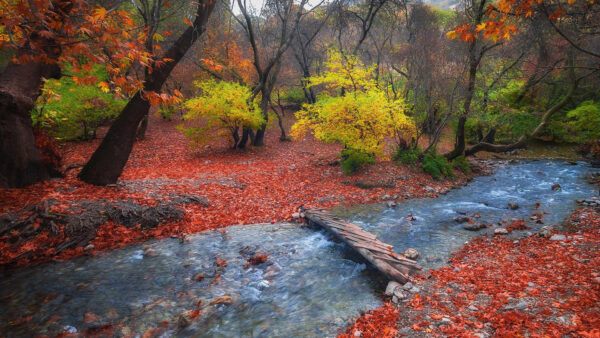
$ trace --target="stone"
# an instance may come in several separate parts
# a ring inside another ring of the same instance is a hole
[[[494,234],[500,235],[504,235],[508,234],[508,230],[505,228],[497,228],[494,230]]]
[[[353,335],[355,336],[353,337],[362,337],[363,335],[361,331],[357,330],[358,331],[355,331]]]
[[[565,235],[559,234],[553,234],[549,239],[549,240],[554,241],[562,241],[567,239]]]
[[[463,223],[471,221],[471,218],[467,216],[458,216],[453,219],[458,223]]]
[[[389,195],[387,194],[383,196],[382,199],[382,200],[386,201],[384,200],[390,200],[392,197]]]
[[[476,231],[481,229],[485,227],[480,223],[468,223],[464,225],[463,224],[463,229],[470,231]]]
[[[386,204],[388,208],[394,208],[398,205],[393,201],[388,201]]]
[[[553,184],[551,188],[554,191],[558,191],[562,189],[560,184],[556,183],[557,184]]]
[[[419,253],[416,249],[412,248],[408,248],[404,253],[404,256],[407,258],[414,260],[415,260],[419,257]]]
[[[232,297],[228,295],[223,295],[225,296],[220,296],[216,298],[212,301],[211,300],[210,305],[221,304],[229,305],[233,303],[233,301]]]
[[[536,233],[541,237],[548,238],[552,236],[552,227],[548,226],[544,226]]]
[[[477,311],[479,310],[476,306],[472,305],[471,305],[467,308],[471,311]]]
[[[389,281],[386,287],[385,294],[387,296],[392,296],[397,288],[401,289],[401,285],[398,283],[394,281]]]
[[[517,210],[519,208],[519,204],[515,202],[511,201],[509,202],[508,203],[508,207],[512,210]]]
[[[415,285],[410,282],[408,282],[402,286],[402,290],[403,289],[407,291],[411,289],[411,288]]]
[[[88,244],[88,245],[84,247],[84,251],[89,251],[94,249],[96,247],[92,244]]]
[[[300,217],[300,213],[293,213],[292,216],[293,219],[299,219]]]
[[[404,292],[403,293],[401,288],[396,288],[393,293],[395,299],[396,298],[398,300],[403,300],[407,298],[407,296]]]
[[[433,188],[428,186],[426,188],[425,186],[425,191],[428,193],[434,193],[437,191]]]
[[[523,310],[527,309],[528,305],[529,304],[525,301],[518,302],[520,303],[506,305],[504,309],[507,311],[516,310]]]
[[[409,290],[407,290],[411,293],[415,294],[420,292],[422,290],[419,287],[415,286],[414,286]]]

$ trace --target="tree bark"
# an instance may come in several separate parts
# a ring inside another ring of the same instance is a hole
[[[0,74],[0,187],[22,187],[48,179],[55,170],[46,166],[43,161],[39,150],[36,146],[30,113],[38,96],[40,95],[43,78],[60,78],[60,69],[58,65],[39,62],[32,62],[21,64],[10,62]],[[61,50],[56,47],[49,47],[57,43],[33,36],[32,40],[42,41],[43,50],[50,59],[57,60]],[[17,56],[30,53],[28,46],[22,48],[17,52]]]
[[[104,185],[116,183],[128,159],[134,143],[137,128],[142,118],[148,114],[150,103],[143,96],[143,92],[137,92],[125,107],[112,125],[103,141],[82,170],[79,176],[85,182],[97,185]],[[154,92],[159,91],[171,72],[188,50],[205,30],[206,23],[215,5],[216,0],[199,0],[196,17],[191,27],[187,28],[165,54],[163,58],[174,60],[159,68],[155,68],[143,87],[146,92]]]
[[[270,100],[270,89],[266,88],[267,84],[263,85],[262,95],[260,107],[263,113],[263,116],[265,120],[265,124],[261,128],[257,130],[255,136],[253,140],[253,146],[264,146],[264,138],[266,129],[268,122],[268,108]]]

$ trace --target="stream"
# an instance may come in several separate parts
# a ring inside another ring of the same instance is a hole
[[[361,312],[381,305],[381,293],[388,281],[344,244],[334,241],[325,231],[292,224],[231,226],[223,232],[215,231],[189,236],[185,242],[173,238],[151,241],[96,255],[20,269],[0,272],[0,336],[56,335],[65,332],[89,333],[102,327],[110,327],[116,336],[141,335],[147,332],[169,336],[219,337],[260,336],[334,336]],[[422,254],[419,263],[427,269],[442,266],[451,253],[473,237],[493,232],[494,226],[475,232],[463,230],[463,225],[456,222],[454,217],[480,215],[476,220],[489,224],[517,218],[527,219],[530,230],[515,231],[511,236],[521,236],[542,226],[560,224],[576,207],[575,199],[596,195],[596,189],[584,181],[585,176],[594,170],[583,162],[573,165],[563,161],[539,160],[500,165],[493,176],[476,178],[466,186],[434,199],[428,198],[405,201],[392,209],[379,204],[336,209],[331,212],[363,227],[394,247],[398,253],[408,248],[415,248]],[[257,254],[268,254],[266,262],[255,265],[248,264],[248,259]],[[530,220],[532,213],[545,211],[542,225]],[[517,202],[520,207],[514,211],[507,207],[508,202]],[[553,191],[551,185],[559,183],[561,190]],[[196,318],[189,311],[203,310]]]

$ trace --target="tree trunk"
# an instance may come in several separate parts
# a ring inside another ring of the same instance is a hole
[[[38,96],[40,95],[43,78],[60,78],[60,69],[58,65],[35,62],[31,62],[24,64],[18,64],[10,62],[0,74],[0,187],[22,187],[48,179],[55,170],[46,166],[43,161],[39,150],[36,146],[30,113]],[[61,52],[47,46],[46,55],[52,59],[56,60]],[[24,47],[16,55],[28,53],[28,48]],[[56,44],[49,41],[44,41],[46,45]]]
[[[242,137],[239,143],[238,144],[238,149],[244,149],[246,146],[248,142],[250,135],[250,129],[248,128],[243,128]]]
[[[263,116],[265,120],[265,124],[261,128],[257,130],[253,142],[253,146],[264,146],[264,137],[266,129],[268,122],[268,108],[270,100],[270,90],[266,89],[261,91],[262,95],[260,107],[263,113]]]
[[[236,127],[236,128],[232,130],[233,144],[232,148],[235,149],[239,147],[239,142],[240,138],[239,133],[239,128]]]
[[[81,172],[79,178],[85,182],[97,185],[104,185],[116,183],[128,159],[134,143],[137,128],[142,118],[148,114],[150,104],[143,96],[142,92],[137,92],[121,112],[119,116],[111,126],[108,133]],[[182,58],[188,50],[205,30],[206,23],[215,5],[216,0],[199,0],[196,17],[192,26],[187,28],[169,49],[162,58],[173,60],[154,70],[144,85],[145,92],[159,91],[173,69]]]

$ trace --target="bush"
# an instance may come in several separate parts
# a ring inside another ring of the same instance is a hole
[[[439,179],[443,176],[449,178],[454,178],[455,176],[452,168],[450,164],[444,156],[438,154],[432,153],[428,153],[424,155],[421,166],[424,171],[429,174],[435,179]]]
[[[398,148],[398,150],[394,153],[393,158],[395,160],[399,162],[400,163],[407,165],[415,165],[419,159],[420,154],[420,150],[418,149],[404,149]]]
[[[303,88],[297,87],[293,87],[286,90],[281,93],[281,101],[284,103],[302,104],[302,103],[306,102],[306,98],[302,89]]]
[[[351,150],[346,149],[341,152],[342,159],[341,163],[342,171],[347,175],[356,172],[360,168],[367,164],[371,164],[375,163],[374,159],[374,155],[362,152]]]
[[[583,142],[600,139],[600,104],[593,101],[585,101],[576,108],[568,112],[567,117],[571,120],[567,123],[573,131],[577,133],[576,141]]]
[[[453,160],[451,164],[452,168],[459,170],[465,174],[467,174],[471,173],[470,163],[466,160],[465,156],[459,156]]]
[[[184,115],[182,119],[195,121],[202,126],[190,127],[179,126],[180,130],[198,146],[212,139],[215,133],[219,135],[230,135],[233,139],[233,147],[237,147],[236,138],[242,128],[259,129],[265,122],[261,110],[256,102],[251,101],[252,94],[249,88],[242,84],[210,80],[202,82],[197,82],[196,86],[202,91],[200,95],[183,103],[188,110]]]
[[[36,107],[31,113],[32,121],[35,126],[47,131],[58,140],[69,140],[94,138],[98,127],[110,123],[119,113],[126,104],[125,100],[119,98],[108,89],[106,82],[102,82],[109,76],[101,66],[95,65],[87,75],[80,72],[74,74],[78,77],[93,76],[99,80],[98,85],[89,85],[77,83],[73,77],[67,76],[62,77],[58,80],[46,80],[43,87],[42,92],[36,103]]]

